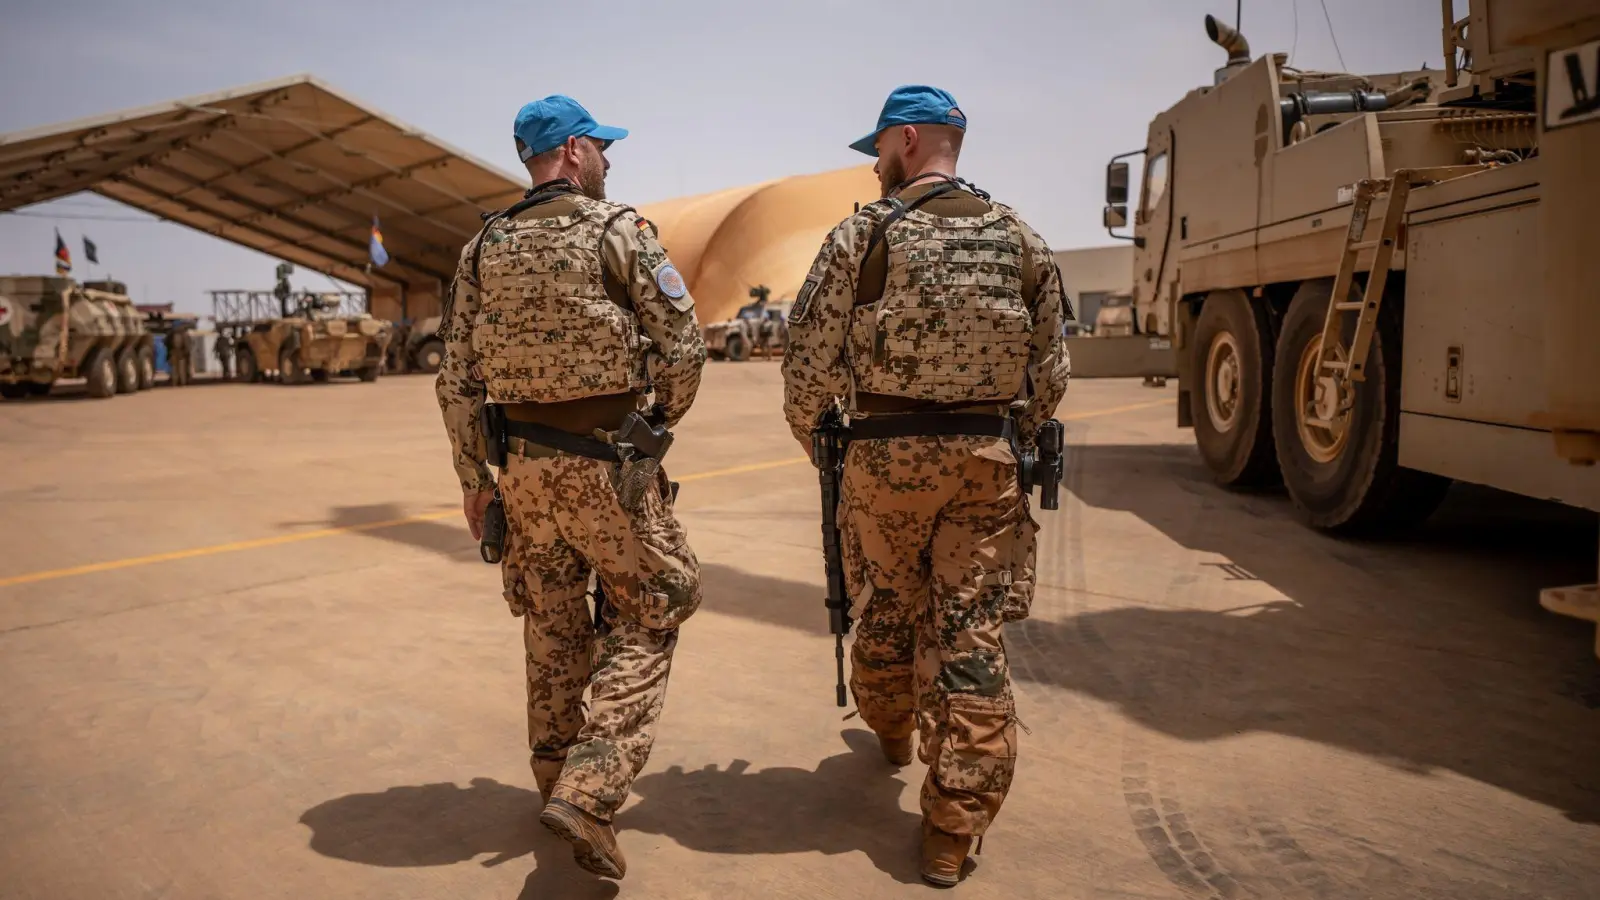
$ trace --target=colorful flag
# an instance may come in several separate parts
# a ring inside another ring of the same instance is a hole
[[[374,215],[369,244],[369,251],[371,260],[374,265],[382,267],[389,261],[389,255],[384,247],[383,238],[380,228],[378,217]]]
[[[70,251],[57,230],[55,235],[56,239],[55,256],[56,261],[55,265],[57,276],[65,276],[70,274],[72,266],[71,262]]]
[[[97,246],[84,235],[83,239],[85,259],[90,263],[95,264],[99,263],[97,256]]]

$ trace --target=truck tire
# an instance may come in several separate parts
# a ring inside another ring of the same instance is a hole
[[[236,380],[242,383],[253,383],[260,380],[260,373],[253,350],[247,344],[241,343],[236,346],[235,366],[236,374]]]
[[[4,383],[0,385],[0,398],[11,400],[23,399],[30,394],[27,388],[27,383]]]
[[[330,380],[330,372],[325,369],[314,369],[309,371],[310,380],[316,383],[328,383]]]
[[[1332,285],[1330,280],[1322,279],[1301,284],[1284,319],[1276,356],[1277,379],[1272,394],[1277,454],[1285,484],[1300,517],[1313,528],[1345,534],[1377,534],[1401,530],[1420,523],[1441,503],[1451,480],[1398,465],[1403,315],[1401,290],[1397,287],[1386,295],[1366,362],[1364,381],[1347,383],[1355,398],[1341,429],[1325,429],[1307,420],[1316,418],[1315,402],[1318,352]],[[1348,347],[1355,328],[1355,315],[1345,315],[1341,343]],[[1356,288],[1351,298],[1360,299]]]
[[[128,394],[136,392],[139,388],[138,367],[134,350],[130,348],[125,348],[115,355],[116,381],[116,388],[118,393]]]
[[[137,378],[137,390],[147,390],[153,387],[155,382],[155,375],[154,354],[153,349],[148,345],[140,347],[136,352]]]
[[[1190,409],[1199,452],[1218,483],[1225,486],[1254,486],[1275,484],[1279,476],[1273,446],[1272,412],[1270,403],[1274,361],[1272,324],[1266,308],[1251,303],[1241,290],[1211,292],[1205,299],[1195,332],[1194,351],[1195,386],[1190,391]]]
[[[95,398],[109,398],[117,392],[117,373],[113,353],[101,347],[93,352],[83,369],[87,382],[88,396]]]
[[[445,346],[443,341],[437,338],[430,338],[422,342],[413,357],[420,372],[428,374],[433,374],[439,371],[445,352]]]
[[[746,361],[750,355],[750,345],[741,334],[734,333],[727,336],[724,347],[724,353],[727,359],[736,362]]]
[[[309,380],[306,368],[300,363],[296,349],[291,347],[285,347],[280,351],[278,359],[278,367],[281,383],[287,385],[299,385]]]

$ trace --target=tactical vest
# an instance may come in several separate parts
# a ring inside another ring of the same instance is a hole
[[[610,299],[604,287],[606,267],[601,250],[607,226],[628,208],[569,194],[580,208],[572,214],[541,218],[492,218],[480,236],[477,260],[481,307],[473,325],[471,341],[490,400],[497,403],[553,403],[643,389],[646,383],[644,352],[650,343],[641,333],[634,313]]]
[[[914,208],[898,208],[880,234],[886,248],[886,273],[883,293],[876,302],[852,307],[849,360],[855,391],[937,402],[1007,401],[1023,395],[1034,324],[1023,293],[1023,229],[1011,211],[997,205],[988,213],[977,217],[938,217]]]

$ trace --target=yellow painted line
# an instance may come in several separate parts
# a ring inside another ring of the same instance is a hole
[[[460,509],[415,515],[403,518],[254,539],[116,560],[0,578],[0,587],[4,587],[192,558],[275,546],[343,534],[367,531],[461,515]]]
[[[1063,421],[1078,420],[1174,404],[1176,401],[1173,397],[1160,400],[1069,414],[1058,416],[1058,419]]]
[[[375,522],[329,528],[233,542],[30,573],[0,578],[0,588],[194,558],[277,546],[334,536],[382,529],[458,516],[461,511],[452,509]],[[684,475],[677,479],[681,483],[767,470],[808,462],[807,456],[797,456]],[[1175,402],[1171,399],[1064,415],[1062,420],[1076,420],[1165,405]]]

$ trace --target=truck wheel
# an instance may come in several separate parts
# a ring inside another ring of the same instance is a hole
[[[137,376],[137,390],[148,390],[154,386],[155,378],[155,371],[153,350],[148,346],[143,346],[136,352]]]
[[[724,353],[728,359],[737,362],[746,361],[750,355],[750,345],[740,334],[729,334],[725,342]]]
[[[236,372],[236,380],[243,383],[253,383],[260,380],[260,372],[257,365],[253,350],[246,345],[240,344],[235,360]]]
[[[0,385],[0,397],[12,400],[22,399],[28,395],[27,383],[4,383]]]
[[[1226,290],[1207,295],[1196,327],[1194,348],[1197,383],[1190,393],[1190,406],[1197,444],[1203,459],[1218,483],[1229,487],[1274,484],[1278,476],[1274,454],[1270,390],[1273,372],[1273,333],[1266,309],[1252,304],[1242,291]]]
[[[1343,398],[1328,397],[1325,383],[1319,385],[1318,363],[1324,323],[1332,285],[1328,279],[1302,283],[1286,315],[1276,353],[1277,378],[1272,395],[1277,454],[1285,484],[1300,516],[1314,528],[1352,534],[1371,534],[1403,529],[1423,521],[1441,502],[1450,483],[1449,479],[1401,467],[1397,462],[1401,387],[1401,296],[1397,289],[1384,298],[1362,382],[1343,382]],[[1336,359],[1344,359],[1355,328],[1355,316],[1346,315]],[[1353,405],[1339,413],[1341,401]]]
[[[328,370],[324,369],[314,369],[309,371],[310,380],[317,383],[328,383],[330,379],[330,374]]]
[[[442,364],[445,348],[444,342],[436,338],[430,338],[422,343],[416,352],[415,357],[419,371],[429,374],[437,373]]]
[[[53,386],[53,382],[26,382],[22,384],[27,395],[41,397],[48,396]]]
[[[109,398],[117,392],[117,374],[115,362],[111,353],[103,348],[95,351],[84,368],[89,396],[96,398]]]
[[[131,348],[126,348],[116,354],[115,360],[116,374],[116,392],[125,394],[135,392],[139,389],[138,366],[134,352]]]
[[[278,364],[281,384],[290,385],[296,385],[301,384],[308,380],[308,374],[306,368],[299,362],[297,352],[291,348],[285,348],[279,353]]]

